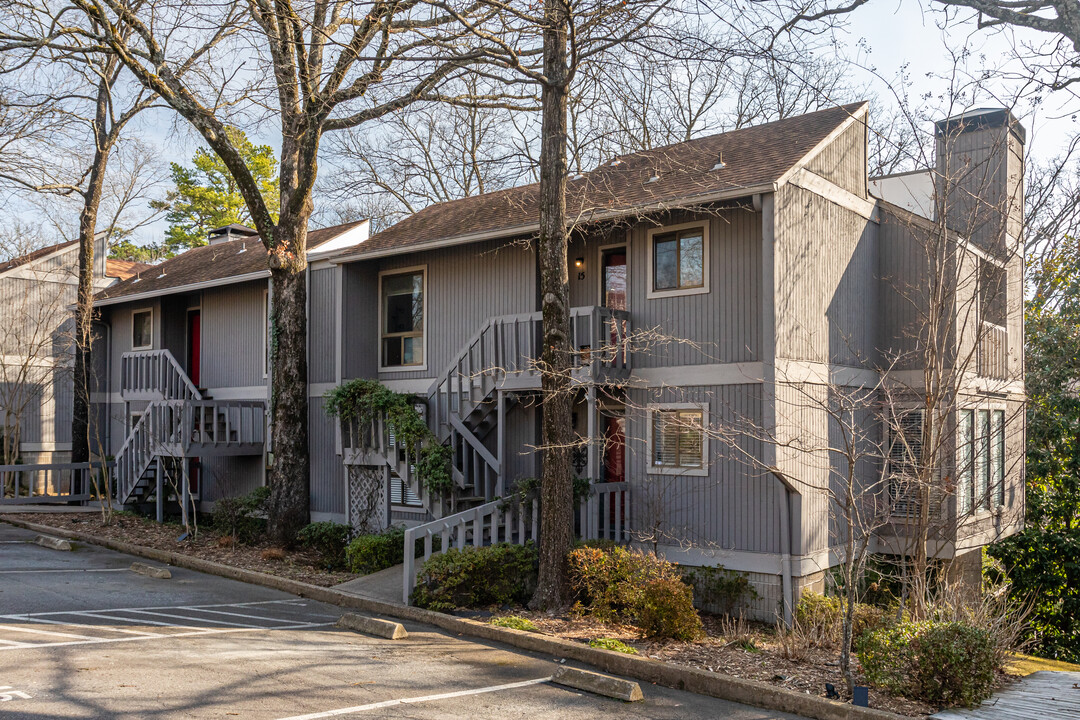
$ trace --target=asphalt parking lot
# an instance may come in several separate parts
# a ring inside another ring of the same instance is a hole
[[[28,543],[36,534],[0,523],[0,715],[6,718],[258,718],[298,720],[332,717],[430,718],[591,718],[601,714],[622,718],[730,718],[742,720],[799,719],[786,715],[644,684],[645,702],[628,704],[552,685],[547,682],[560,660],[452,635],[428,626],[404,623],[411,637],[397,641],[377,639],[333,627],[341,609],[271,590],[173,567],[171,580],[156,580],[129,572],[132,557],[79,543],[72,552],[59,552]]]

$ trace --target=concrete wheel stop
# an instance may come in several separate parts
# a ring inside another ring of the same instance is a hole
[[[551,682],[560,685],[627,702],[635,702],[643,700],[644,696],[637,682],[595,672],[565,666],[559,668],[552,677]]]
[[[38,535],[33,541],[33,543],[46,548],[61,551],[72,551],[71,543],[68,540],[45,535]]]
[[[347,629],[366,634],[393,640],[407,639],[408,633],[400,623],[369,617],[353,613],[346,613],[340,617],[336,624],[337,627]]]

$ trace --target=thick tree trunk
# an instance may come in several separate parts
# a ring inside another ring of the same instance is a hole
[[[109,143],[99,138],[79,219],[79,264],[78,285],[73,344],[74,358],[73,383],[72,448],[71,461],[76,463],[89,462],[91,455],[91,446],[89,428],[90,404],[90,378],[92,342],[93,288],[96,226],[107,164],[111,147]]]
[[[563,608],[570,603],[566,558],[573,545],[573,508],[571,455],[572,433],[570,373],[571,358],[567,256],[567,229],[565,199],[567,161],[566,154],[568,88],[566,9],[561,0],[545,0],[544,71],[547,81],[542,90],[542,143],[540,165],[540,206],[539,257],[543,326],[542,381],[542,460],[539,582],[530,606],[539,609]]]
[[[306,257],[307,214],[282,215],[275,229],[270,258],[272,291],[271,332],[270,340],[272,443],[274,457],[270,480],[271,487],[269,533],[276,542],[291,544],[296,534],[310,519],[307,374]]]

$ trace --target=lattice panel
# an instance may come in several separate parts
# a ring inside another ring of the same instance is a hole
[[[384,480],[383,468],[370,466],[349,466],[348,500],[349,524],[360,534],[376,533],[388,527],[387,505],[385,501],[387,489]]]

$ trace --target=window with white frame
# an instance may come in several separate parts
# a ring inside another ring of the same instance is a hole
[[[132,313],[132,350],[139,350],[152,349],[153,345],[153,310],[148,308],[143,310],[137,310]]]
[[[402,367],[420,367],[424,365],[425,293],[425,271],[421,269],[407,272],[383,275],[381,279],[381,366],[385,368]]]
[[[655,472],[678,471],[705,472],[705,430],[706,414],[703,406],[692,407],[656,407],[651,412],[651,454],[650,471]]]
[[[962,515],[975,510],[987,511],[1005,504],[1005,460],[1004,409],[963,409],[959,411],[957,446],[957,480],[958,510]]]
[[[652,298],[672,294],[708,292],[708,235],[707,224],[700,223],[692,225],[658,229],[650,234],[650,284],[647,291]]]

